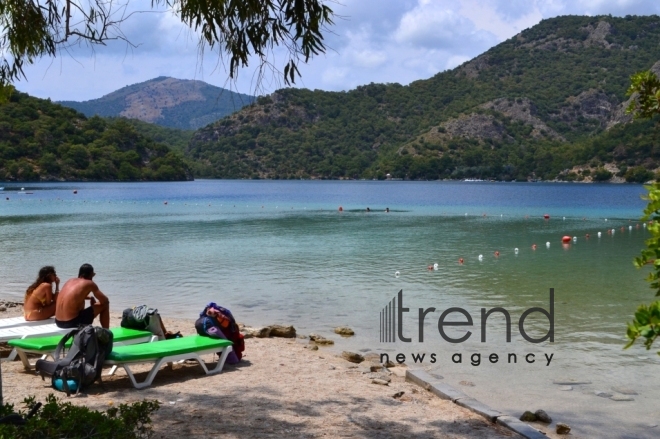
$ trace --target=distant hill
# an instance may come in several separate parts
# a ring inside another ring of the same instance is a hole
[[[159,77],[148,81],[127,86],[97,99],[82,102],[70,101],[61,101],[60,104],[74,109],[90,117],[96,115],[103,117],[123,117],[185,130],[193,130],[207,125],[232,113],[253,102],[256,97],[237,93],[196,80],[183,80],[167,77]]]
[[[14,92],[7,103],[0,105],[0,181],[158,181],[189,180],[193,178],[189,167],[180,153],[173,152],[166,146],[140,134],[127,119],[108,120],[97,116],[88,118],[72,109],[18,92]]]
[[[567,16],[547,19],[456,68],[404,86],[397,84],[368,84],[347,92],[312,91],[304,89],[282,89],[195,133],[185,154],[203,164],[210,178],[380,178],[429,179],[489,178],[503,180],[553,179],[591,181],[619,180],[644,181],[653,178],[660,165],[660,137],[652,122],[634,122],[624,113],[631,74],[652,68],[660,73],[660,17]]]

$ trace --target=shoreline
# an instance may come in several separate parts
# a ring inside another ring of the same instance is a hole
[[[444,400],[405,379],[405,367],[392,367],[389,372],[370,372],[369,365],[351,363],[323,347],[317,350],[307,349],[307,340],[291,338],[247,338],[244,360],[236,366],[226,365],[222,373],[210,376],[203,375],[197,363],[174,364],[173,369],[162,368],[151,386],[143,390],[135,390],[122,368],[112,377],[104,375],[102,385],[94,384],[83,394],[70,398],[50,387],[50,383],[24,370],[20,361],[2,364],[4,403],[14,403],[18,409],[25,395],[33,395],[42,401],[50,392],[63,400],[101,410],[123,403],[130,403],[145,399],[157,399],[162,407],[152,416],[156,438],[207,437],[222,431],[224,437],[238,438],[293,437],[346,437],[376,434],[380,437],[406,437],[505,438],[515,436],[512,432],[450,401]],[[175,319],[162,316],[168,330],[186,335],[195,334],[194,322],[186,319]],[[19,307],[0,313],[0,319],[20,314]],[[111,313],[111,326],[119,323],[121,314]],[[137,366],[136,373],[146,372],[151,366]],[[373,379],[391,380],[386,384],[373,384]]]

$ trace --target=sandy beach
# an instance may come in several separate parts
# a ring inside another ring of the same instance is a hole
[[[212,376],[205,376],[197,363],[174,364],[172,369],[162,368],[151,387],[143,390],[134,389],[122,368],[113,376],[104,375],[102,385],[94,384],[83,394],[69,398],[51,388],[48,380],[43,381],[32,372],[25,371],[20,361],[2,362],[2,377],[4,400],[19,407],[25,395],[34,395],[41,401],[51,392],[74,403],[102,410],[114,405],[149,399],[159,400],[161,408],[153,415],[155,438],[195,437],[262,438],[281,437],[296,438],[336,437],[347,438],[511,438],[520,436],[448,401],[443,400],[404,379],[404,367],[391,368],[389,385],[372,384],[372,379],[379,373],[370,373],[367,366],[350,363],[339,356],[341,339],[334,348],[307,349],[308,339],[251,338],[246,340],[245,357],[238,366],[226,365],[222,373]],[[163,317],[168,329],[187,335],[194,333],[194,322]],[[0,313],[0,318],[22,314],[18,307]],[[120,323],[120,315],[112,314],[112,325]],[[3,358],[8,354],[7,345],[3,344]],[[143,366],[136,371],[147,371],[149,367]],[[209,354],[205,361],[214,361]]]

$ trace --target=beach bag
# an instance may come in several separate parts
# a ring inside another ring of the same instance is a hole
[[[87,325],[71,331],[60,340],[53,355],[54,361],[38,360],[35,368],[44,380],[46,375],[51,376],[51,384],[55,389],[66,392],[68,397],[73,392],[78,393],[82,390],[96,381],[100,381],[104,361],[111,352],[113,344],[113,334],[108,329]],[[72,339],[72,343],[65,357],[61,358],[66,348],[66,343]]]
[[[200,314],[200,318],[196,321],[195,326],[197,333],[200,335],[230,340],[233,344],[233,352],[228,356],[227,363],[233,364],[233,354],[236,354],[236,362],[240,361],[243,355],[245,349],[244,336],[241,334],[235,319],[230,310],[220,306],[211,301]]]
[[[160,341],[166,338],[166,334],[163,333],[160,314],[159,314],[157,309],[150,308],[146,305],[140,305],[135,307],[125,309],[122,314],[121,327],[138,330],[146,330],[157,336]]]

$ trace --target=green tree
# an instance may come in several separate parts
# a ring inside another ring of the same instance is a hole
[[[660,183],[655,183],[647,187],[649,192],[646,197],[648,204],[644,211],[643,222],[652,219],[652,223],[647,227],[652,236],[646,242],[646,249],[642,250],[640,257],[636,258],[634,263],[638,268],[648,265],[652,265],[652,269],[647,278],[650,283],[650,287],[656,292],[656,297],[660,295]],[[627,94],[633,97],[627,111],[637,118],[653,118],[660,114],[660,81],[654,73],[648,71],[634,74]],[[630,347],[637,339],[643,338],[646,349],[651,349],[653,343],[660,335],[660,301],[656,301],[648,305],[641,305],[635,313],[633,321],[628,324],[627,336],[630,340],[626,347]]]
[[[229,58],[229,76],[235,79],[239,68],[247,66],[250,56],[256,56],[260,64],[260,72],[265,68],[277,69],[269,61],[271,52],[275,46],[284,46],[290,55],[283,67],[283,77],[286,84],[292,83],[300,74],[297,66],[301,59],[305,63],[314,55],[324,53],[326,49],[322,34],[326,25],[332,24],[333,11],[320,0],[263,0],[259,1],[237,0],[210,1],[205,0],[152,0],[152,9],[167,8],[176,14],[181,21],[200,34],[199,46],[201,51],[207,48]],[[74,44],[85,43],[101,46],[110,40],[123,40],[130,44],[120,27],[133,14],[117,13],[117,9],[125,10],[131,3],[120,4],[116,1],[54,0],[1,0],[0,5],[0,91],[5,99],[12,89],[7,86],[24,76],[23,67],[44,56],[55,57],[59,50]]]

